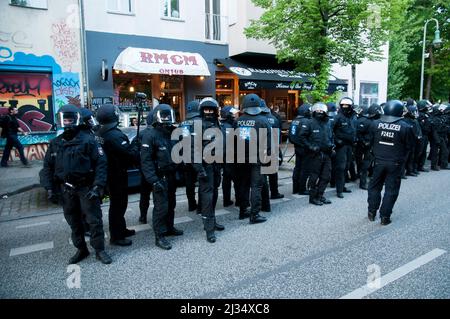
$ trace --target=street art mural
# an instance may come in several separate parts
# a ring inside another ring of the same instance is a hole
[[[0,106],[1,104],[0,114],[7,114],[7,106],[13,106],[17,107],[19,111],[18,118],[19,124],[22,129],[27,132],[49,132],[53,127],[54,121],[52,91],[52,83],[51,74],[47,73],[20,73],[0,72]]]

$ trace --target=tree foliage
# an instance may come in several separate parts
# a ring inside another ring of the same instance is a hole
[[[277,56],[280,61],[287,60],[294,61],[297,67],[297,71],[316,74],[312,79],[314,89],[311,94],[315,100],[322,99],[326,94],[332,63],[338,63],[342,65],[359,64],[365,60],[376,61],[382,58],[381,46],[388,40],[394,20],[400,15],[400,6],[407,0],[275,0],[252,0],[256,6],[262,7],[265,11],[259,20],[251,21],[250,25],[245,31],[247,37],[270,40],[277,50]]]

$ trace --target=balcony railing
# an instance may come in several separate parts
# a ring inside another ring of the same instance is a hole
[[[228,32],[227,18],[226,16],[216,15],[218,14],[205,13],[205,39],[210,41],[227,42],[227,30]]]

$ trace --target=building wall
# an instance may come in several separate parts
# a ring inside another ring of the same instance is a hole
[[[8,0],[1,0],[0,6],[0,101],[6,102],[0,113],[5,113],[10,100],[16,100],[19,111],[20,126],[33,134],[19,137],[25,146],[25,152],[30,159],[43,157],[42,150],[38,152],[36,145],[47,143],[50,138],[54,136],[54,116],[60,106],[69,103],[80,105],[83,100],[82,89],[80,37],[78,0],[48,0],[48,9],[29,8],[10,5]],[[38,72],[45,75],[41,76],[32,72]],[[39,99],[46,103],[38,104]],[[3,138],[0,143],[5,143]]]

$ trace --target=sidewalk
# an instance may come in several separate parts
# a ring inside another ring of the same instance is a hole
[[[43,165],[42,161],[30,161],[31,167],[25,167],[19,162],[14,162],[7,168],[0,168],[0,222],[3,221],[45,215],[58,213],[62,213],[62,207],[54,204],[48,201],[46,191],[39,185],[39,172]],[[289,145],[284,156],[285,160],[279,170],[279,180],[289,180],[292,176],[292,171],[294,167],[294,159],[287,163],[293,153],[292,145]],[[182,200],[186,199],[184,187],[177,189],[177,197]],[[129,203],[131,203],[139,201],[139,194],[129,194]],[[101,206],[106,207],[110,205],[107,201]],[[285,144],[282,144],[282,151],[285,152]]]

